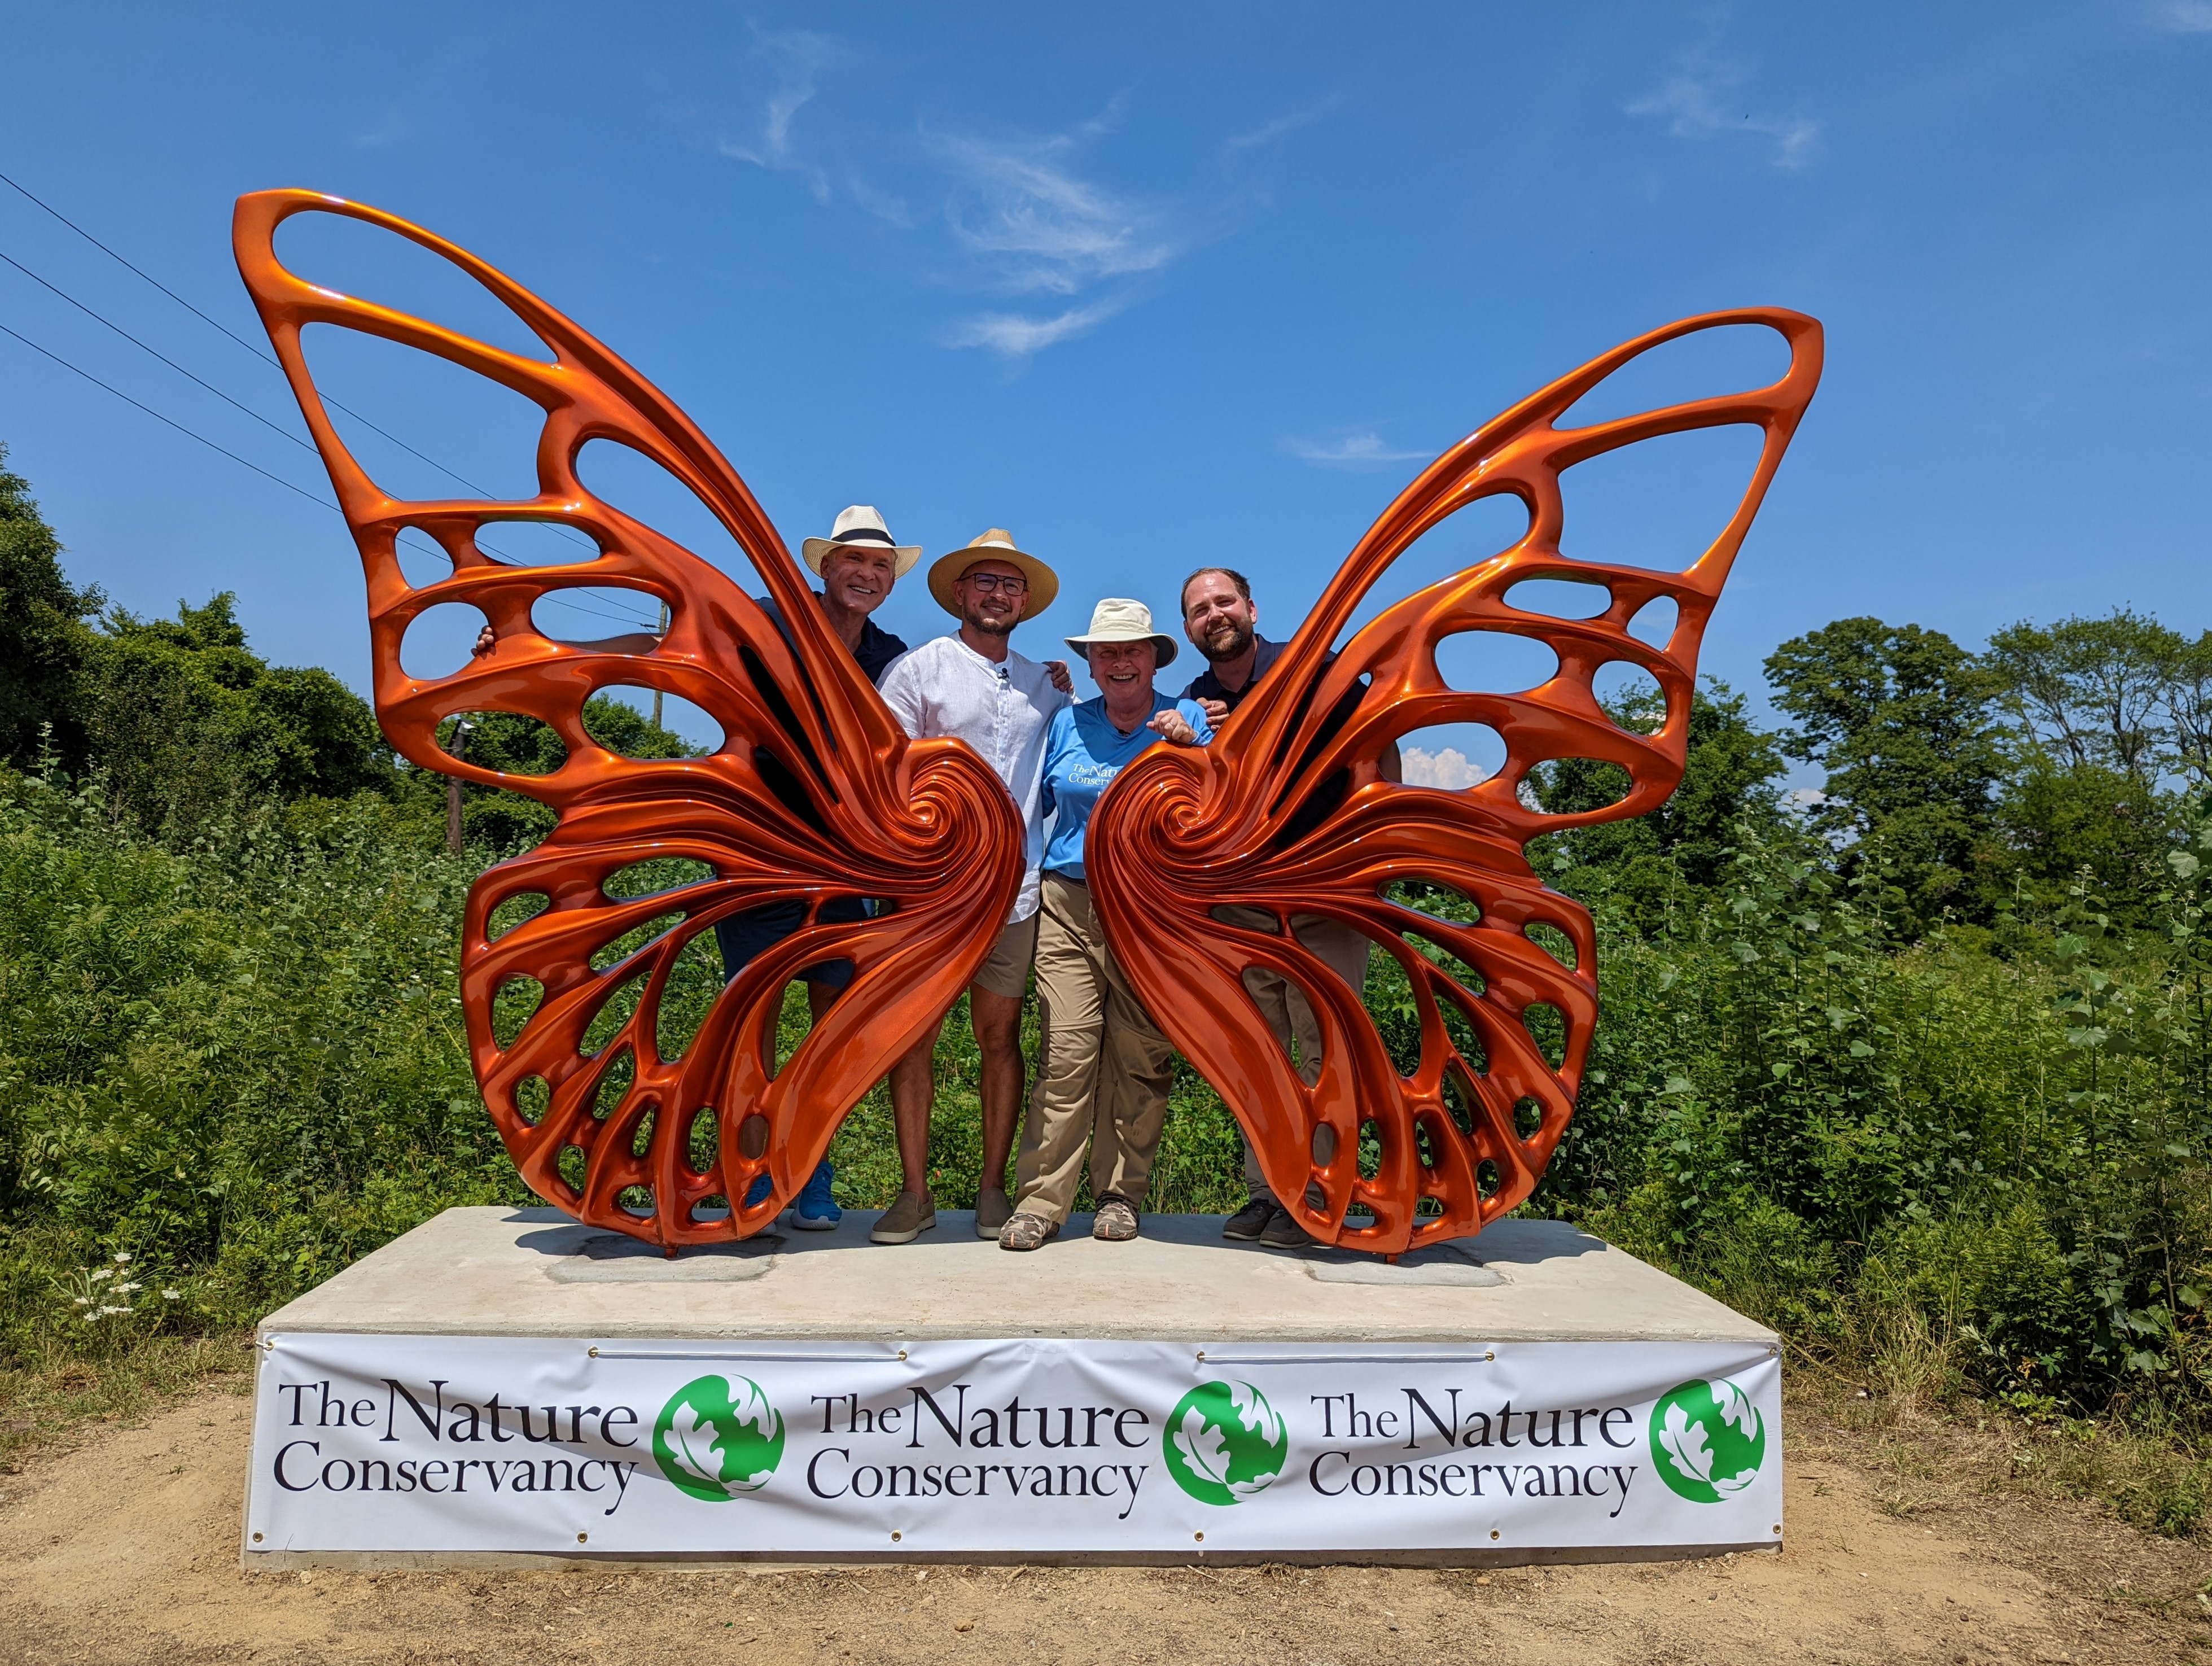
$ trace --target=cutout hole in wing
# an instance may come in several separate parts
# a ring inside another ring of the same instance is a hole
[[[637,1120],[630,1141],[630,1154],[634,1159],[644,1159],[651,1151],[653,1131],[656,1121],[657,1107],[648,1106],[643,1115]]]
[[[659,1057],[666,1063],[680,1060],[689,1050],[723,985],[720,956],[710,933],[701,932],[682,945],[664,989],[656,1015],[654,1044]]]
[[[1573,943],[1568,933],[1556,926],[1544,921],[1531,921],[1523,927],[1524,934],[1565,968],[1571,971],[1577,968],[1577,962]]]
[[[588,1055],[596,1055],[612,1040],[635,1013],[646,985],[647,973],[641,970],[623,981],[594,1014],[586,1030],[580,1045],[580,1051]]]
[[[1472,925],[1482,918],[1480,907],[1462,891],[1439,881],[1423,879],[1409,879],[1390,881],[1380,888],[1380,895],[1386,900],[1437,919]]]
[[[678,913],[656,916],[619,937],[599,946],[590,957],[589,964],[594,972],[604,972],[665,933],[683,923],[684,916]]]
[[[625,900],[658,894],[714,878],[714,869],[705,862],[686,858],[655,858],[625,865],[608,875],[602,882],[601,893],[612,900]]]
[[[1668,707],[1659,681],[1644,667],[1629,661],[1610,660],[1601,666],[1592,678],[1592,691],[1615,725],[1627,733],[1649,737],[1664,727]]]
[[[1526,505],[1511,492],[1499,492],[1478,499],[1446,517],[1403,550],[1361,599],[1334,646],[1340,651],[1354,635],[1390,606],[1439,581],[1454,579],[1517,544],[1527,535],[1531,520]],[[1261,613],[1259,629],[1279,640],[1287,640],[1289,623]]]
[[[516,976],[503,982],[495,995],[492,1016],[492,1028],[495,1043],[502,1049],[511,1048],[544,1000],[544,986],[532,977]]]
[[[1326,1169],[1334,1162],[1337,1148],[1337,1134],[1334,1126],[1322,1122],[1315,1126],[1309,1143],[1313,1162],[1317,1168]]]
[[[1588,427],[1687,403],[1755,392],[1778,382],[1789,371],[1790,357],[1787,338],[1766,325],[1745,324],[1715,326],[1687,333],[1638,355],[1583,394],[1553,425],[1559,429]]]
[[[655,1195],[652,1186],[641,1184],[623,1188],[616,1198],[617,1205],[630,1214],[643,1219],[650,1219],[655,1212]]]
[[[601,551],[588,534],[562,523],[538,519],[492,520],[481,525],[473,538],[478,550],[495,561],[521,567],[568,566],[597,559]]]
[[[530,618],[532,628],[553,641],[580,647],[621,637],[649,635],[659,630],[659,597],[645,590],[617,586],[561,586],[549,589],[532,601]]]
[[[743,1118],[737,1131],[737,1146],[740,1156],[748,1163],[759,1161],[767,1152],[771,1129],[767,1116],[755,1113]]]
[[[403,580],[413,589],[424,589],[451,576],[454,566],[444,549],[426,532],[417,527],[406,527],[395,538],[394,550]]]
[[[518,1081],[514,1091],[516,1112],[525,1122],[534,1127],[541,1122],[550,1104],[550,1086],[543,1077],[533,1075]]]
[[[558,770],[567,758],[567,749],[556,731],[538,720],[518,713],[480,710],[441,724],[437,737],[441,746],[450,753],[460,744],[460,724],[468,724],[464,751],[470,763],[516,775],[544,775]]]
[[[1534,799],[1534,807],[1553,815],[1580,814],[1608,808],[1624,800],[1634,786],[1627,770],[1613,763],[1581,757],[1546,760],[1533,767],[1524,786],[1524,793]]]
[[[1432,988],[1443,1026],[1453,1049],[1468,1069],[1477,1077],[1489,1074],[1490,1061],[1479,1030],[1466,1009],[1449,988]]]
[[[593,739],[609,751],[629,759],[652,759],[698,756],[720,751],[725,739],[721,727],[702,708],[678,696],[663,694],[660,722],[656,726],[652,716],[653,690],[624,684],[601,687],[584,708],[584,727]]]
[[[1560,662],[1555,650],[1539,638],[1501,630],[1467,630],[1450,635],[1437,641],[1435,652],[1437,672],[1448,687],[1462,693],[1518,693],[1540,687],[1557,674]]]
[[[1507,749],[1499,733],[1486,725],[1458,723],[1425,727],[1404,733],[1397,738],[1403,781],[1409,786],[1457,790],[1474,787],[1497,773],[1505,760]]]
[[[292,216],[276,232],[276,250],[288,270],[302,281],[399,311],[516,355],[551,362],[551,351],[500,298],[453,261],[398,234],[339,213],[310,211]]]
[[[1478,1194],[1486,1200],[1495,1196],[1502,1184],[1502,1174],[1495,1161],[1486,1158],[1478,1164],[1476,1170],[1476,1181]]]
[[[1746,423],[1662,435],[1601,453],[1565,470],[1559,481],[1565,506],[1560,552],[1571,558],[1674,573],[1685,570],[1705,553],[1736,514],[1755,472],[1764,445],[1764,429]]]
[[[399,655],[401,670],[407,677],[429,682],[451,676],[471,664],[473,648],[488,621],[481,611],[465,603],[440,603],[424,610],[409,623],[403,635]]]
[[[1480,1109],[1480,1097],[1470,1076],[1456,1061],[1447,1064],[1442,1080],[1442,1095],[1447,1113],[1455,1128],[1463,1136],[1472,1137]]]
[[[689,1218],[692,1224],[702,1225],[718,1223],[726,1219],[730,1212],[728,1200],[723,1195],[716,1194],[701,1199],[691,1207]]]
[[[1506,604],[1522,611],[1565,620],[1586,620],[1600,617],[1610,609],[1613,599],[1610,587],[1599,583],[1556,579],[1529,579],[1516,583],[1506,592]]]
[[[702,1106],[690,1116],[684,1140],[682,1160],[690,1173],[702,1178],[712,1173],[719,1153],[720,1131],[718,1113],[712,1107]]]
[[[1417,1163],[1421,1170],[1432,1172],[1437,1165],[1437,1152],[1435,1140],[1426,1118],[1416,1118],[1413,1126],[1413,1146]]]
[[[1360,1122],[1358,1158],[1358,1171],[1361,1179],[1371,1182],[1379,1175],[1383,1158],[1384,1141],[1381,1125],[1371,1118]]]
[[[1541,1102],[1532,1096],[1523,1096],[1516,1102],[1513,1110],[1514,1132],[1522,1142],[1533,1140],[1541,1132],[1543,1122],[1543,1107]]]
[[[587,1176],[588,1162],[586,1153],[578,1146],[569,1145],[561,1148],[556,1159],[556,1170],[560,1179],[568,1188],[572,1196],[580,1197]]]
[[[593,1084],[592,1113],[594,1121],[605,1122],[620,1104],[635,1080],[635,1061],[633,1049],[624,1045],[599,1073]]]
[[[1559,1008],[1548,1003],[1530,1003],[1522,1012],[1522,1021],[1545,1061],[1555,1073],[1564,1067],[1567,1039],[1566,1020]]]
[[[1480,995],[1488,986],[1480,973],[1449,950],[1425,935],[1407,931],[1405,939],[1441,970],[1456,981],[1473,995]]]
[[[1662,652],[1668,648],[1680,619],[1680,607],[1672,597],[1656,597],[1644,605],[1631,619],[1626,628],[1629,635]]]
[[[518,926],[534,917],[550,906],[550,897],[544,892],[523,891],[505,897],[490,910],[487,921],[488,940],[496,940]]]
[[[749,595],[760,590],[750,559],[714,511],[677,476],[640,450],[614,440],[592,439],[581,448],[575,464],[579,480],[592,495],[736,579]]]
[[[502,384],[433,354],[350,328],[315,323],[301,331],[301,348],[327,415],[357,464],[385,495],[400,502],[460,502],[517,503],[534,500],[540,489],[534,460],[546,413],[537,403]],[[367,415],[368,423],[352,416],[340,404]]]

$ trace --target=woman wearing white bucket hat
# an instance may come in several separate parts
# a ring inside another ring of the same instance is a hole
[[[1203,745],[1212,735],[1203,708],[1155,691],[1153,674],[1177,654],[1174,639],[1154,629],[1149,609],[1137,601],[1110,598],[1097,603],[1088,633],[1065,640],[1087,662],[1101,696],[1054,714],[1045,745],[1044,799],[1057,819],[1042,860],[1041,921],[1034,965],[1042,1019],[1040,1068],[1018,1157],[1016,1210],[999,1235],[1002,1250],[1033,1250],[1059,1233],[1073,1207],[1086,1142],[1096,1210],[1092,1236],[1112,1242],[1133,1238],[1164,1121],[1174,1054],[1116,965],[1091,902],[1082,859],[1088,820],[1101,793],[1128,763],[1153,744]]]

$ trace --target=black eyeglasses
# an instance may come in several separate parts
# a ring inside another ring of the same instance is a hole
[[[1010,596],[1024,593],[1030,587],[1027,579],[1022,575],[985,573],[972,573],[963,576],[963,581],[972,585],[981,593],[1002,593]]]

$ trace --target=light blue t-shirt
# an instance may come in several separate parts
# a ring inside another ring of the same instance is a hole
[[[1080,880],[1086,877],[1082,855],[1088,820],[1102,793],[1125,765],[1163,738],[1145,724],[1127,735],[1121,734],[1106,714],[1103,696],[1060,709],[1053,718],[1046,743],[1043,776],[1043,806],[1054,816],[1054,828],[1042,859],[1042,869]],[[1202,745],[1211,740],[1212,732],[1203,708],[1194,702],[1155,693],[1152,714],[1171,709],[1181,713]]]

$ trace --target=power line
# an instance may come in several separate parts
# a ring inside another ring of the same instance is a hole
[[[0,182],[5,184],[95,247],[229,339],[270,366],[282,369],[281,362],[269,353],[229,329],[124,257],[10,177],[0,172]],[[318,390],[325,404],[348,415],[392,444],[485,498],[494,499],[497,495],[416,449],[356,410]],[[582,544],[591,543],[571,529],[556,526],[556,530],[572,540]],[[64,294],[64,298],[72,300],[72,304],[82,306]],[[227,399],[229,396],[218,394]],[[288,434],[287,438],[296,438]],[[19,270],[28,271],[18,265]],[[11,260],[9,264],[18,264]]]
[[[0,331],[161,423],[317,506],[343,514],[337,504],[269,471],[157,410],[1,322]],[[544,599],[570,610],[644,629],[651,629],[645,622],[633,617],[605,611],[549,592]],[[442,549],[426,541],[416,546],[449,560]]]

